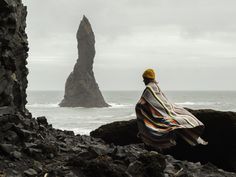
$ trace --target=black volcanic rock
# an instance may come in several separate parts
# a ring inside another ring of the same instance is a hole
[[[75,63],[74,69],[67,79],[65,89],[65,93],[64,98],[60,104],[61,107],[105,107],[109,106],[105,101],[100,91],[95,79],[93,71],[93,67],[95,52],[95,37],[88,19],[84,16],[80,24],[79,28],[77,32],[78,50],[79,57],[76,64]]]
[[[165,153],[173,156],[178,159],[191,161],[196,162],[200,161],[204,163],[210,162],[213,163],[219,167],[227,170],[236,171],[236,112],[226,112],[210,110],[188,110],[196,116],[199,120],[203,122],[205,126],[205,130],[202,137],[209,143],[207,146],[201,146],[201,145],[193,147],[189,145],[181,139],[177,139],[177,145],[172,148],[165,151]],[[136,120],[131,120],[127,121],[114,122],[110,124],[104,125],[94,131],[90,133],[91,136],[102,139],[108,143],[113,143],[116,145],[125,145],[139,143],[142,141],[137,137],[138,130]]]
[[[28,47],[27,36],[25,32],[26,24],[25,22],[27,14],[26,7],[21,4],[21,1],[1,0],[0,3],[0,66],[0,115],[17,112],[21,112],[27,114],[28,112],[25,107],[26,102],[26,96],[27,78],[28,70],[26,67],[27,62],[26,59],[28,56]]]
[[[104,139],[103,140],[108,143],[113,143],[116,145],[126,145],[131,144],[142,143],[141,138],[140,140],[137,136],[138,130],[136,118],[131,120],[127,121],[118,121],[103,125],[97,129],[91,132],[90,134],[92,137]]]
[[[65,131],[54,129],[47,121],[45,117],[32,118],[30,114],[26,116],[25,103],[25,96],[24,88],[28,85],[23,83],[27,82],[26,73],[20,75],[24,68],[20,63],[25,61],[25,57],[18,57],[26,54],[24,48],[15,53],[15,50],[23,44],[22,40],[24,36],[24,28],[20,28],[20,26],[25,24],[25,19],[26,9],[22,4],[21,0],[0,0],[0,20],[1,24],[0,29],[3,29],[5,36],[12,40],[5,44],[3,36],[0,42],[1,48],[1,52],[4,51],[4,46],[10,44],[7,48],[10,55],[14,53],[14,57],[9,61],[1,56],[1,62],[3,62],[5,67],[0,74],[10,74],[14,71],[18,71],[16,79],[13,74],[12,79],[20,85],[22,90],[16,94],[14,89],[8,89],[6,97],[0,98],[0,103],[5,107],[1,107],[0,122],[0,176],[9,177],[41,176],[54,177],[149,177],[175,177],[179,176],[210,177],[214,176],[221,177],[235,177],[235,173],[225,172],[210,164],[204,165],[183,161],[176,160],[170,156],[165,156],[153,151],[147,151],[142,144],[135,144],[123,146],[116,146],[113,144],[106,144],[103,140],[87,136],[75,135],[70,131]],[[16,29],[13,22],[12,29],[16,30],[20,29],[17,33],[13,32],[9,26],[13,21],[19,24],[19,28]],[[5,75],[7,86],[12,84]],[[11,20],[7,21],[10,15]],[[9,98],[9,102],[5,101]]]

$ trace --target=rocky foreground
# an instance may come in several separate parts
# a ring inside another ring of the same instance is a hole
[[[205,130],[202,136],[204,140],[208,141],[208,146],[202,146],[200,145],[193,147],[189,145],[181,139],[177,139],[177,145],[169,149],[164,152],[165,154],[169,154],[173,156],[178,159],[204,163],[211,162],[219,167],[229,171],[236,171],[236,112],[226,112],[211,110],[192,110],[188,109],[191,113],[195,115],[205,126]],[[104,125],[92,132],[91,131],[91,136],[102,139],[108,143],[113,143],[117,145],[125,145],[132,144],[141,143],[140,139],[137,137],[138,129],[137,124],[135,119],[127,121],[114,122],[110,124]]]
[[[215,176],[220,177],[235,177],[236,174],[224,171],[209,163],[204,165],[185,161],[175,160],[171,155],[163,155],[157,152],[146,150],[142,143],[136,144],[131,144],[122,146],[106,143],[102,140],[88,136],[75,135],[70,131],[64,131],[55,129],[47,123],[46,117],[39,117],[36,119],[29,117],[24,117],[19,114],[17,115],[2,115],[0,118],[0,157],[1,161],[0,166],[0,175],[8,177],[36,176],[55,177],[129,177],[175,177],[179,176],[200,177],[211,177]]]

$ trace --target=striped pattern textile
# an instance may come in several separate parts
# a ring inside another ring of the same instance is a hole
[[[205,142],[200,137],[204,129],[204,125],[193,115],[185,109],[170,102],[163,93],[158,86],[157,82],[152,82],[148,84],[135,108],[137,117],[139,132],[138,136],[140,136],[145,144],[162,149],[164,148],[168,148],[176,144],[176,136],[180,136],[185,140],[191,145],[204,144]]]

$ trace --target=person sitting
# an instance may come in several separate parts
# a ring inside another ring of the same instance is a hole
[[[195,116],[185,109],[170,102],[161,90],[158,83],[155,79],[155,73],[153,69],[146,69],[143,74],[143,80],[146,87],[142,94],[142,95],[135,108],[136,113],[139,132],[138,135],[146,145],[158,149],[165,149],[170,147],[176,145],[176,137],[179,136],[192,146],[199,144],[206,145],[207,143],[199,136],[203,133],[204,127],[203,123],[198,120]]]

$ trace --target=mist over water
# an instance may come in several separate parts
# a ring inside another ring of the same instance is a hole
[[[73,108],[59,107],[58,104],[62,100],[64,93],[63,91],[28,91],[28,102],[27,107],[34,117],[42,116],[46,116],[49,122],[56,128],[64,129],[68,130],[72,130],[76,133],[83,134],[89,134],[90,131],[95,129],[104,124],[116,121],[128,120],[136,118],[135,115],[135,105],[139,99],[143,91],[103,91],[103,95],[105,99],[111,106],[107,108],[83,108],[79,107]],[[164,91],[169,100],[181,106],[190,108],[195,109],[213,109],[225,111],[236,111],[236,91]]]

